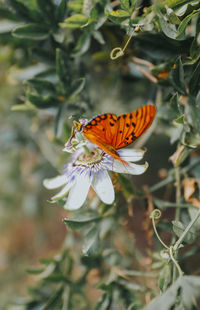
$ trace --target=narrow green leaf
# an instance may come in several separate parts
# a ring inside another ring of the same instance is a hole
[[[171,70],[169,76],[171,82],[175,89],[182,94],[186,95],[186,90],[184,78],[184,73],[183,66],[181,60],[181,58],[179,58],[176,62],[176,67]]]
[[[196,67],[193,73],[189,82],[189,91],[191,95],[195,97],[198,93],[200,90],[200,62],[199,62]]]
[[[46,269],[42,268],[39,268],[35,269],[27,269],[26,272],[30,274],[40,274],[41,273]]]
[[[70,74],[71,76],[70,67],[68,64],[68,59],[66,59],[66,56],[61,49],[56,49],[56,72],[59,78],[63,85],[64,91],[65,89],[65,93],[68,97],[69,88],[70,90],[71,81]]]
[[[49,32],[48,28],[44,27],[43,25],[35,24],[25,24],[27,25],[18,26],[12,31],[12,35],[19,38],[37,40],[43,40],[49,36]]]
[[[88,19],[85,15],[81,14],[74,14],[76,15],[71,15],[73,16],[66,18],[68,19],[65,19],[63,23],[60,23],[60,26],[63,28],[69,28],[74,29],[79,28],[83,26],[87,23]]]
[[[40,263],[46,265],[48,265],[56,262],[54,259],[50,258],[48,259],[40,259]]]
[[[66,224],[70,229],[74,230],[83,228],[93,223],[96,223],[102,219],[101,217],[81,217],[79,218],[70,218],[72,219],[64,218],[65,225]]]
[[[38,108],[44,109],[52,107],[57,107],[60,102],[55,98],[51,96],[47,96],[43,97],[38,95],[34,95],[30,93],[29,93],[26,95],[28,100],[34,105]]]
[[[62,309],[63,301],[62,302],[63,297],[62,299],[63,292],[63,288],[62,286],[52,295],[44,306],[42,306],[42,310],[49,310]]]
[[[23,21],[32,22],[41,20],[41,16],[40,16],[39,12],[38,12],[33,8],[29,6],[25,6],[23,2],[22,4],[22,1],[14,0],[6,0],[7,4],[13,9],[14,9],[17,14],[22,20]]]
[[[200,9],[196,10],[195,10],[190,14],[185,17],[180,24],[177,31],[177,39],[183,34],[186,28],[186,27],[190,21],[190,20],[196,16],[200,13]]]
[[[47,80],[36,78],[32,78],[34,79],[30,79],[26,81],[25,80],[25,84],[29,85],[35,89],[41,94],[42,92],[47,91],[51,93],[52,93],[55,91],[55,87],[54,84]]]
[[[65,0],[60,0],[60,3],[57,5],[55,13],[56,21],[58,22],[62,22],[64,19],[67,12],[67,1]]]
[[[85,85],[85,78],[81,78],[74,80],[72,83],[70,91],[70,96],[77,96],[83,89]]]

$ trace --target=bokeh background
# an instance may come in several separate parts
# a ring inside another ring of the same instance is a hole
[[[181,88],[184,73],[180,73],[182,67],[181,58],[184,63],[186,86],[197,67],[196,79],[199,81],[198,50],[194,42],[199,42],[199,17],[195,14],[186,25],[187,29],[182,40],[172,38],[173,33],[158,22],[161,14],[152,9],[153,1],[137,1],[137,16],[132,18],[132,24],[121,24],[124,19],[117,22],[105,13],[105,8],[119,8],[121,1],[94,1],[96,10],[94,15],[100,26],[96,28],[96,21],[87,27],[80,30],[80,25],[75,27],[68,24],[61,25],[65,18],[88,9],[82,5],[88,1],[68,1],[68,12],[63,9],[67,1],[0,0],[0,181],[0,310],[14,310],[23,309],[15,304],[26,301],[29,288],[37,285],[40,275],[25,272],[33,268],[40,268],[40,260],[59,256],[66,243],[77,254],[81,248],[81,233],[77,232],[72,236],[62,219],[70,215],[67,211],[63,210],[61,204],[50,204],[50,197],[54,194],[43,187],[43,179],[53,177],[62,172],[66,162],[70,160],[70,156],[62,151],[64,144],[69,137],[73,119],[88,118],[101,113],[112,112],[118,114],[132,111],[145,104],[156,104],[158,109],[156,121],[152,128],[153,134],[144,135],[135,143],[135,147],[147,147],[145,158],[150,165],[145,175],[128,178],[135,189],[145,189],[144,185],[150,187],[167,177],[173,166],[169,158],[183,140],[179,141],[180,133],[173,121],[180,116],[180,112],[174,111],[170,100],[176,92],[180,98],[179,104],[182,108],[187,106],[187,96]],[[158,249],[158,244],[153,242],[153,232],[148,221],[144,222],[147,206],[137,201],[129,202],[133,210],[132,214],[121,220],[127,236],[133,239],[133,243],[143,255],[141,262],[150,272],[151,252]],[[138,36],[132,38],[124,56],[114,61],[110,59],[110,51],[115,47],[124,46],[130,34],[130,28],[142,20],[146,17],[144,28]],[[186,147],[186,164],[199,155],[198,130],[192,128],[190,138],[184,140]],[[179,1],[179,7],[172,6],[176,13],[182,9],[182,15],[177,15],[181,21],[195,10],[199,10],[199,1]],[[170,232],[168,222],[174,218],[174,208],[169,208],[163,212],[164,219],[159,228],[166,242],[170,242]],[[175,189],[173,184],[155,193],[157,198],[175,203]],[[186,266],[187,273],[199,274],[198,260],[199,246],[196,255]],[[99,289],[90,289],[87,293],[92,304],[103,294]],[[122,257],[126,256],[123,242],[116,236],[115,244]],[[30,22],[38,25],[29,32],[14,29]],[[98,283],[102,278],[95,269],[88,279],[89,283]],[[141,269],[132,261],[131,254],[125,261],[125,265]],[[58,6],[62,3],[62,7],[55,18],[51,4]],[[139,57],[151,64],[152,68],[136,63]],[[147,281],[149,287],[156,289],[156,281],[151,279]],[[145,303],[150,302],[151,294],[147,293]],[[191,174],[198,179],[198,168]],[[182,217],[187,223],[190,217],[186,214]],[[186,128],[193,127],[189,118]],[[90,192],[89,201],[94,197],[94,193]],[[170,23],[177,28],[177,24],[170,19]],[[162,13],[164,17],[168,16],[163,8]],[[193,142],[194,149],[188,150]],[[143,70],[147,70],[147,75],[143,74]],[[27,12],[24,6],[31,10]],[[199,87],[198,81],[194,86]]]

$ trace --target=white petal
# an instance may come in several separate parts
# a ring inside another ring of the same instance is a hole
[[[114,160],[112,170],[115,172],[119,173],[123,173],[137,175],[144,173],[148,167],[148,163],[147,162],[143,165],[141,165],[130,163],[127,165],[126,165],[118,160]]]
[[[146,150],[136,149],[120,149],[122,150],[118,150],[118,152],[121,158],[126,161],[131,162],[135,162],[141,160],[143,158],[145,151]]]
[[[65,186],[64,187],[60,192],[51,198],[53,200],[58,200],[64,198],[68,193],[71,188],[74,184],[74,180],[73,182],[70,182]]]
[[[59,187],[63,185],[67,182],[67,177],[65,175],[61,175],[59,176],[58,176],[54,178],[46,179],[43,181],[43,185],[48,189],[54,189]]]
[[[68,210],[74,210],[78,209],[83,205],[85,201],[91,184],[92,178],[89,178],[89,176],[85,174],[81,174],[76,176],[75,184],[74,184],[69,193],[66,204],[65,204],[64,208]]]
[[[103,174],[102,174],[98,176],[98,175],[93,179],[92,186],[99,197],[104,203],[108,204],[112,204],[114,200],[115,195],[113,185],[109,175],[107,171],[103,171]]]

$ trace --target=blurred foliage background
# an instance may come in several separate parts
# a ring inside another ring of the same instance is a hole
[[[199,257],[199,247],[200,169],[200,86],[200,6],[199,1],[169,0],[158,1],[130,0],[111,1],[107,0],[0,0],[0,92],[0,138],[1,144],[0,163],[0,220],[1,230],[0,271],[0,291],[1,309],[87,309],[142,309],[146,305],[146,309],[199,309],[193,298],[200,298]],[[48,202],[51,194],[43,188],[42,180],[62,172],[64,165],[71,158],[61,152],[69,136],[73,120],[82,117],[89,118],[100,113],[113,112],[117,114],[128,112],[148,103],[157,105],[156,120],[147,134],[135,143],[135,147],[147,147],[146,161],[151,165],[144,175],[131,178],[114,176],[116,188],[116,203],[112,206],[99,205],[92,191],[89,195],[87,205],[73,214],[62,210],[62,201],[55,206]],[[159,233],[168,245],[173,244],[183,233],[190,222],[195,221],[183,241],[183,250],[175,249],[174,254],[186,276],[179,277],[174,264],[168,253],[161,252],[162,246],[154,235],[150,215],[155,206],[163,212],[163,216],[157,225]],[[154,303],[149,302],[156,296]]]

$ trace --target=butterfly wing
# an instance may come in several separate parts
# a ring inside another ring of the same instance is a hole
[[[115,158],[121,160],[114,146],[113,145],[113,139],[115,136],[118,129],[117,115],[113,114],[109,113],[110,114],[103,114],[98,116],[94,118],[90,121],[83,127],[83,133],[86,138],[93,143],[97,145],[103,150]]]
[[[118,130],[115,137],[113,147],[114,145],[115,149],[119,149],[124,147],[130,144],[136,140],[138,138],[149,128],[153,121],[155,116],[156,110],[155,106],[151,105],[147,105],[143,106],[137,110],[131,113],[124,114],[119,116],[117,121],[118,123]]]
[[[83,133],[85,137],[93,143],[97,145],[107,153],[115,158],[120,160],[124,162],[117,153],[117,149],[123,148],[128,145],[134,141],[139,137],[149,128],[153,121],[155,115],[156,109],[153,105],[146,105],[131,113],[123,114],[118,117],[114,114],[103,114],[96,117],[87,123],[87,125],[83,126]]]

